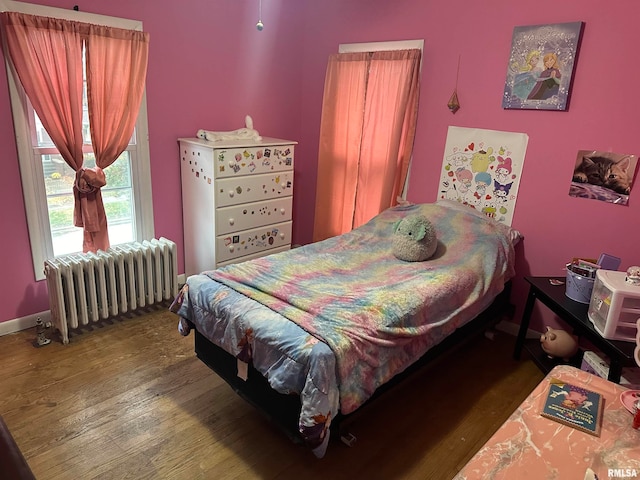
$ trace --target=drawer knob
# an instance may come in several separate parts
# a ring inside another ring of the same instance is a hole
[[[233,161],[229,161],[228,166],[230,167],[228,168],[233,168],[234,164],[234,162]]]
[[[280,234],[280,238],[284,240],[285,236],[284,232],[281,232]]]
[[[281,214],[285,214],[286,212],[285,208],[281,208],[280,211]]]
[[[228,193],[230,197],[234,197],[235,192],[233,191],[235,190],[230,189],[228,192]]]
[[[229,223],[230,225],[234,225],[235,221],[234,218],[229,218]]]
[[[229,245],[229,250],[230,252],[234,252],[235,248],[234,245]]]

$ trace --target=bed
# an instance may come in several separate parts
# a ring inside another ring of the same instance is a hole
[[[410,204],[389,208],[353,232],[283,252],[190,276],[171,307],[179,316],[179,331],[186,336],[194,329],[196,355],[230,384],[237,392],[286,430],[292,438],[307,445],[317,457],[324,457],[332,429],[341,421],[442,347],[457,342],[472,330],[496,321],[509,305],[507,285],[514,274],[514,246],[520,238],[519,232],[455,201],[444,200],[431,204]],[[432,258],[422,262],[403,262],[393,255],[391,237],[395,223],[409,214],[425,214],[433,224],[438,235],[438,247]]]

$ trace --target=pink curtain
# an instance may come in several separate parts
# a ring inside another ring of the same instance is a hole
[[[365,223],[378,213],[394,205],[403,188],[406,179],[414,141],[418,107],[420,50],[401,50],[351,54],[340,54],[330,57],[326,78],[321,125],[314,237],[314,241],[345,233]]]
[[[314,242],[351,230],[353,219],[353,210],[356,194],[363,122],[362,114],[364,107],[369,53],[351,53],[349,54],[337,54],[330,56],[326,75],[322,111],[318,165],[314,231]]]
[[[83,87],[82,64],[82,44],[81,33],[77,24],[55,19],[22,14],[14,12],[3,12],[1,17],[6,37],[9,54],[19,79],[37,114],[55,145],[66,162],[75,170],[81,169],[83,161],[82,144],[82,93]]]
[[[76,183],[78,187],[81,215],[76,218],[76,224],[81,223],[84,227],[84,247],[85,251],[109,248],[107,221],[100,191],[104,177],[102,170],[111,165],[126,148],[133,133],[143,93],[148,60],[149,35],[143,32],[126,30],[94,25],[89,25],[86,39],[87,89],[91,138],[97,166],[93,171],[83,171],[79,173]],[[80,188],[89,185],[89,190]]]
[[[36,112],[52,140],[69,166],[77,172],[73,191],[75,200],[74,225],[84,228],[83,251],[106,250],[109,246],[106,216],[100,190],[106,183],[103,169],[112,164],[126,147],[133,132],[143,92],[148,59],[148,34],[139,32],[4,11],[1,18],[6,34],[9,53],[17,74]],[[82,141],[83,41],[87,57],[87,89],[92,141],[96,159],[96,168],[83,168]]]

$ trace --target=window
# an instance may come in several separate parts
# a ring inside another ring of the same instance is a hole
[[[53,252],[53,256],[77,252],[82,244],[82,229],[73,225],[74,198],[72,192],[76,172],[63,160],[30,104],[27,110],[29,117],[29,128],[32,140],[33,158],[41,160]],[[133,204],[134,195],[131,179],[131,159],[136,153],[136,137],[135,132],[127,148],[112,165],[105,169],[107,184],[101,191],[109,224],[110,241],[113,245],[135,241],[135,220]],[[83,95],[83,150],[84,166],[90,168],[96,166],[91,144],[88,109],[86,102],[86,80]]]
[[[360,52],[367,52],[391,50],[412,49],[419,49],[423,55],[424,47],[424,40],[403,40],[399,41],[375,42],[340,44],[338,49],[339,53]],[[411,159],[410,164],[400,198],[406,201],[411,171]],[[422,56],[421,54],[420,67],[420,71],[422,64]]]
[[[356,44],[340,45],[339,54],[330,55],[325,79],[319,147],[315,218],[313,240],[317,241],[347,232],[364,224],[381,211],[396,204],[399,198],[405,195],[417,118],[422,41],[408,42],[385,42],[381,44]]]
[[[10,63],[6,58],[14,122],[35,276],[38,281],[44,278],[43,267],[45,259],[64,254],[82,251],[83,229],[73,225],[74,198],[72,191],[75,173],[64,161],[44,129],[16,78]],[[153,238],[154,232],[151,192],[146,103],[143,96],[134,134],[125,150],[114,163],[104,170],[108,184],[101,189],[109,227],[110,244],[114,245],[128,242]],[[141,30],[142,26],[140,22],[16,2],[0,0],[0,9],[122,28]],[[84,167],[95,166],[90,137],[85,85],[83,124],[84,140]]]

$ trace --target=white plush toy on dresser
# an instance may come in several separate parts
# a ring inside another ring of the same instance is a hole
[[[260,141],[262,138],[257,130],[254,129],[252,117],[246,114],[245,121],[245,128],[241,128],[233,131],[211,131],[200,129],[197,133],[198,138],[213,142],[232,140],[251,140]]]

